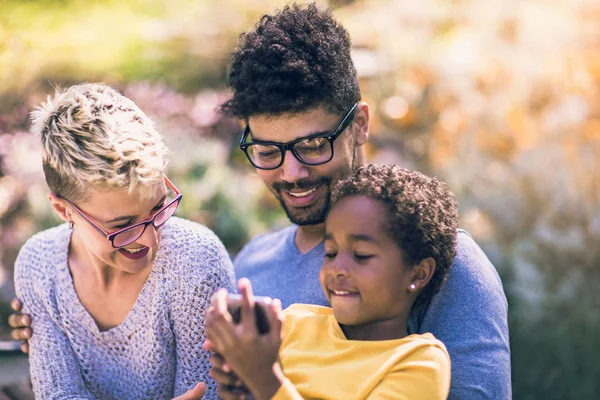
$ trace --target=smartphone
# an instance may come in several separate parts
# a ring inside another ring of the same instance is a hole
[[[258,331],[261,335],[268,333],[270,329],[267,314],[267,308],[269,307],[272,300],[270,297],[258,296],[254,296],[255,304],[255,312],[256,324]],[[236,324],[240,322],[241,316],[241,310],[242,296],[239,294],[228,294],[227,302],[228,304],[228,310]]]

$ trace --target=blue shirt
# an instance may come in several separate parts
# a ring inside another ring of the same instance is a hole
[[[483,399],[506,400],[511,399],[510,352],[507,319],[507,301],[497,271],[483,252],[466,231],[459,229],[456,256],[445,283],[428,306],[413,310],[409,318],[409,334],[430,332],[445,344],[451,357],[452,373],[449,400],[476,400]],[[294,303],[312,304],[329,306],[319,281],[319,273],[325,252],[323,242],[303,255],[297,248],[294,241],[297,226],[293,225],[277,232],[260,235],[249,242],[238,255],[234,262],[237,278],[246,277],[251,281],[255,294],[279,298],[284,308]]]

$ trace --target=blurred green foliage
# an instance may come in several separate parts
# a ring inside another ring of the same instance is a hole
[[[460,201],[462,224],[480,243],[500,273],[509,299],[514,399],[600,399],[600,362],[600,249],[600,137],[600,7],[597,0],[502,1],[448,0],[346,0],[331,2],[339,19],[350,30],[364,98],[371,106],[371,138],[368,152],[372,162],[393,162],[446,179]],[[206,224],[217,233],[233,256],[252,236],[288,224],[283,212],[237,148],[241,125],[213,111],[228,95],[225,85],[228,56],[240,32],[249,28],[263,14],[283,5],[283,0],[244,1],[172,0],[91,1],[79,0],[0,0],[0,280],[6,299],[12,295],[11,269],[19,247],[33,233],[59,223],[48,205],[40,164],[38,139],[27,134],[29,111],[53,91],[52,86],[85,81],[102,81],[114,86],[135,101],[154,119],[172,151],[169,176],[185,194],[178,215]]]

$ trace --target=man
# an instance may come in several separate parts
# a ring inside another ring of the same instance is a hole
[[[364,147],[369,137],[369,106],[361,98],[356,71],[350,56],[351,44],[348,32],[336,22],[328,10],[321,10],[312,4],[307,6],[292,5],[273,15],[262,17],[255,29],[242,35],[238,46],[232,54],[229,81],[234,96],[222,106],[222,111],[246,122],[241,147],[267,186],[280,202],[292,224],[280,231],[256,237],[247,244],[234,261],[237,278],[249,277],[255,293],[281,299],[284,307],[293,303],[328,305],[317,278],[324,258],[324,223],[329,207],[331,185],[349,175],[353,167],[366,162]],[[428,303],[412,310],[409,323],[409,333],[431,332],[446,345],[451,357],[452,371],[450,399],[511,399],[510,354],[507,321],[507,303],[498,274],[483,252],[465,231],[459,230],[457,254],[442,290]],[[11,326],[19,326],[19,314],[11,316]],[[13,335],[19,338],[30,331],[16,330]]]
[[[280,298],[284,307],[293,303],[328,305],[317,278],[324,258],[324,223],[329,207],[331,185],[348,175],[354,166],[365,163],[364,147],[369,135],[369,107],[361,98],[356,71],[350,56],[351,43],[348,33],[327,10],[320,10],[314,5],[301,6],[291,5],[274,15],[263,17],[254,30],[244,34],[232,55],[229,83],[234,95],[222,108],[224,112],[242,119],[246,123],[241,146],[262,179],[279,201],[293,225],[276,232],[262,235],[251,240],[234,260],[237,278],[249,277],[256,294]],[[458,233],[457,255],[443,288],[430,304],[413,310],[409,324],[410,333],[431,332],[446,345],[451,356],[452,370],[451,399],[511,399],[510,354],[507,321],[507,303],[498,274],[486,256],[464,230]]]

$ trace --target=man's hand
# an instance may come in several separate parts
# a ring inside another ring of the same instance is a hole
[[[211,350],[221,355],[225,361],[219,372],[213,368],[211,375],[215,380],[230,383],[233,378],[232,372],[242,381],[234,384],[243,382],[258,399],[269,398],[276,392],[281,385],[281,371],[278,367],[278,353],[281,342],[281,322],[280,318],[281,304],[278,300],[274,300],[266,310],[267,317],[270,329],[268,333],[260,335],[257,328],[254,307],[256,307],[250,283],[247,279],[241,279],[238,283],[238,288],[242,298],[240,323],[235,324],[227,309],[227,292],[223,289],[219,290],[213,297],[212,305],[207,311],[205,320],[206,326],[207,340],[204,345],[205,350]],[[221,388],[226,388],[225,383],[221,383]]]
[[[189,390],[185,393],[173,399],[174,400],[201,400],[206,391],[206,387],[204,383],[200,382],[202,383],[199,383],[193,388]]]
[[[22,307],[21,301],[16,297],[11,300],[11,307],[15,312],[10,315],[8,321],[11,328],[11,335],[13,339],[22,341],[21,350],[24,353],[28,353],[29,347],[28,340],[32,337],[31,318],[29,315],[21,313]]]

